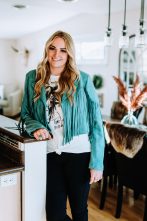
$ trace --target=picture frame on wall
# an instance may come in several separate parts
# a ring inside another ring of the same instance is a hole
[[[129,37],[129,47],[120,49],[119,54],[119,66],[118,70],[119,74],[120,77],[127,87],[132,87],[137,74],[144,85],[147,85],[147,62],[146,64],[147,56],[147,47],[146,45],[137,47],[135,43],[135,39],[136,35],[134,34]],[[147,35],[147,29],[145,32],[146,32]]]
[[[103,108],[104,106],[104,94],[103,93],[99,93],[98,96],[100,108]]]

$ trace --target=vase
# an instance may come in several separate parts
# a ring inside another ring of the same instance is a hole
[[[122,120],[121,119],[121,123],[129,125],[138,125],[138,121],[136,117],[133,115],[133,111],[128,111],[128,114],[124,116]]]

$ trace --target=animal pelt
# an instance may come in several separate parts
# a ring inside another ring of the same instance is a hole
[[[113,123],[106,123],[106,127],[109,137],[110,137],[110,141],[112,145],[116,151],[121,153],[130,158],[133,158],[138,152],[141,148],[143,144],[143,139],[146,133],[146,131],[143,131],[137,128],[129,127],[121,124]]]

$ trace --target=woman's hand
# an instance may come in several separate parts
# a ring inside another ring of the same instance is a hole
[[[52,138],[49,132],[45,129],[41,128],[41,129],[36,130],[33,134],[36,139],[39,140],[50,139],[48,140],[52,139]]]
[[[90,171],[90,184],[97,182],[102,179],[103,172],[101,171],[96,170],[92,169]]]

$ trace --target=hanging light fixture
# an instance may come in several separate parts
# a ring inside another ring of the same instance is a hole
[[[108,19],[108,24],[106,32],[104,38],[104,45],[107,46],[111,46],[112,44],[112,34],[111,36],[112,32],[111,34],[110,22],[111,8],[111,0],[109,0],[109,4]]]
[[[145,45],[146,43],[147,45],[147,41],[146,37],[147,37],[145,32],[144,23],[145,22],[144,19],[144,0],[141,0],[141,6],[140,13],[139,28],[139,32],[136,37],[135,40],[135,46],[137,47],[141,47]]]
[[[122,30],[122,34],[119,40],[119,48],[127,48],[129,45],[129,37],[127,33],[126,18],[126,0],[123,1],[125,1],[124,8],[124,22],[122,26],[123,27]]]

